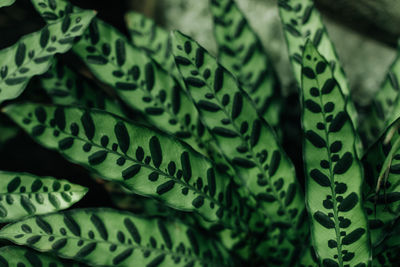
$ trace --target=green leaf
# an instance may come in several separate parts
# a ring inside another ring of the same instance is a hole
[[[252,100],[256,103],[256,107],[259,113],[273,126],[278,126],[280,107],[279,102],[276,106],[271,102],[277,102],[280,96],[279,86],[279,82],[272,65],[263,47],[261,42],[249,24],[241,11],[233,0],[211,0],[210,5],[214,23],[214,34],[218,47],[218,58],[221,64],[234,74],[243,88],[249,95]]]
[[[49,177],[39,177],[29,174],[0,171],[0,193],[1,197],[0,204],[0,223],[15,221],[28,216],[48,213],[68,208],[81,199],[87,192],[87,188],[66,181]]]
[[[318,52],[329,62],[330,67],[342,93],[347,99],[346,111],[349,115],[354,127],[357,127],[358,115],[350,96],[350,91],[348,83],[333,44],[330,39],[321,18],[320,14],[314,5],[313,0],[279,0],[278,3],[280,16],[282,23],[287,44],[291,63],[295,78],[299,86],[302,84],[302,55],[306,41],[310,39]],[[356,145],[358,158],[362,158],[363,150],[361,141],[357,135],[357,141]]]
[[[170,221],[137,217],[129,213],[121,212],[109,209],[79,209],[66,212],[35,217],[6,226],[0,232],[0,237],[16,243],[26,245],[41,251],[51,251],[64,258],[69,258],[97,266],[145,266],[149,267],[162,266],[231,266],[229,256],[220,244],[211,239],[207,238],[181,223]],[[24,231],[28,226],[30,231]]]
[[[384,80],[380,88],[373,99],[366,115],[360,126],[360,130],[365,144],[369,146],[377,140],[384,131],[386,131],[391,124],[400,117],[399,79],[398,74],[400,71],[400,44],[399,44],[397,57],[392,63]]]
[[[258,201],[262,211],[276,227],[280,228],[289,239],[297,239],[298,235],[296,227],[300,224],[304,209],[303,197],[295,176],[293,166],[280,147],[275,138],[274,132],[264,120],[259,118],[253,103],[243,91],[237,85],[233,76],[222,67],[218,65],[215,59],[205,50],[194,41],[179,32],[175,32],[172,39],[172,48],[178,68],[183,76],[188,90],[199,111],[204,123],[213,135],[220,150],[228,161],[233,166],[245,186]],[[201,52],[203,59],[203,65],[196,65],[196,56]],[[209,72],[210,76],[193,75],[194,72],[201,73]],[[184,47],[191,45],[190,53]]]
[[[370,257],[369,233],[366,216],[362,206],[361,186],[363,181],[362,167],[355,150],[356,134],[348,114],[345,109],[346,101],[333,75],[328,62],[318,52],[310,40],[306,45],[303,57],[302,82],[302,94],[303,112],[302,121],[305,134],[304,147],[304,157],[305,161],[307,202],[309,214],[312,218],[311,230],[316,252],[324,266],[344,266],[348,264],[352,266],[362,263],[367,265]]]
[[[13,4],[15,4],[13,3],[17,0],[2,0],[0,3],[0,8],[3,7],[9,6]]]
[[[139,13],[130,10],[125,17],[126,25],[130,34],[131,42],[137,47],[141,49],[146,53],[165,70],[177,79],[180,79],[180,74],[176,67],[171,51],[169,35],[169,32],[156,25],[155,21]]]
[[[21,38],[17,43],[10,47],[0,51],[0,103],[6,100],[15,98],[19,96],[25,88],[31,77],[45,72],[50,66],[52,57],[57,53],[65,53],[71,48],[74,37],[82,35],[89,23],[93,18],[95,14],[93,11],[83,11],[85,12],[74,13],[67,16],[62,20],[46,26],[42,30],[27,35]],[[65,21],[69,21],[66,28]]]
[[[99,88],[94,87],[94,85],[61,63],[57,60],[54,60],[52,66],[40,79],[43,88],[52,99],[53,103],[64,105],[78,105],[105,110],[109,112],[123,117],[125,116],[122,109],[117,102],[112,100],[108,95]]]
[[[92,111],[80,108],[71,108],[59,106],[48,106],[36,104],[9,105],[4,112],[41,144],[47,147],[58,151],[68,159],[86,167],[108,180],[119,182],[129,189],[141,195],[154,197],[162,200],[168,205],[177,209],[188,211],[196,211],[207,219],[213,221],[220,220],[231,226],[247,228],[244,221],[249,214],[245,206],[240,203],[233,185],[229,178],[216,172],[213,168],[211,162],[184,144],[171,137],[153,130],[134,124],[112,114],[96,110]]]
[[[37,10],[45,21],[48,23],[52,23],[57,20],[64,18],[67,15],[71,13],[80,12],[84,10],[80,8],[72,5],[69,1],[57,0],[48,0],[47,3],[42,2],[44,1],[39,0],[31,0],[32,3]]]
[[[59,259],[49,254],[41,253],[35,251],[27,248],[15,246],[5,246],[0,248],[0,262],[1,266],[6,266],[4,267],[13,266],[45,266],[58,267],[69,266],[74,267],[83,266],[82,264],[74,263]],[[26,226],[24,229],[27,230]]]

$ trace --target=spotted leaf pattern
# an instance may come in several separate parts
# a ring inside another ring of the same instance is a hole
[[[0,248],[0,262],[1,266],[8,267],[16,266],[20,267],[27,266],[45,266],[58,267],[69,266],[73,267],[84,266],[78,263],[74,263],[64,260],[58,258],[49,254],[40,253],[28,248],[16,246],[5,246]]]
[[[385,78],[370,105],[364,119],[361,123],[360,127],[361,135],[366,146],[369,146],[379,139],[379,138],[388,128],[396,120],[400,117],[399,76],[398,74],[400,71],[400,45],[398,48],[398,54],[392,63]]]
[[[399,146],[400,138],[398,130],[399,121],[397,120],[392,124],[373,146],[368,150],[363,159],[365,175],[365,182],[363,190],[365,199],[364,203],[366,211],[368,215],[371,235],[371,241],[374,246],[379,245],[386,236],[391,235],[391,229],[400,215],[400,185],[398,177],[400,170],[400,151]],[[378,179],[380,181],[378,187]],[[377,188],[379,189],[377,193]]]
[[[2,0],[0,3],[0,8],[3,7],[9,6],[13,4],[15,4],[13,3],[17,0]]]
[[[284,229],[289,239],[296,239],[298,234],[292,229],[300,224],[304,208],[300,187],[298,186],[291,163],[282,150],[276,140],[273,130],[263,119],[259,117],[253,103],[244,91],[240,89],[232,75],[225,69],[217,63],[215,59],[203,48],[188,37],[178,32],[174,32],[172,40],[173,53],[178,67],[185,81],[188,90],[198,109],[204,123],[212,134],[225,158],[233,165],[245,185],[256,198],[263,211],[271,221],[279,228]],[[196,59],[200,53],[202,57],[202,65],[196,64]]]
[[[117,102],[112,100],[107,94],[76,73],[58,60],[54,59],[52,66],[41,78],[41,83],[42,87],[52,99],[52,103],[63,105],[79,105],[91,108],[95,108],[107,111],[120,116],[125,116],[121,107]]]
[[[15,221],[31,215],[43,214],[65,209],[82,199],[87,192],[87,188],[62,180],[49,177],[39,177],[25,173],[19,173],[0,171],[0,223]]]
[[[305,169],[307,178],[306,185],[308,210],[312,221],[311,231],[314,242],[316,252],[323,266],[356,266],[367,266],[370,256],[370,251],[367,220],[362,205],[361,187],[363,174],[361,164],[357,157],[355,149],[356,134],[348,114],[345,109],[346,101],[340,90],[327,60],[320,55],[311,41],[307,41],[303,57],[302,80],[302,98],[303,108],[302,121],[305,134],[304,147]]]
[[[243,88],[254,102],[259,113],[273,126],[278,126],[280,106],[278,100],[280,96],[279,86],[279,82],[272,65],[263,47],[261,42],[249,24],[241,11],[233,0],[210,0],[210,9],[213,17],[214,25],[214,34],[218,47],[218,58],[221,64],[228,69],[231,73],[235,75]]]
[[[247,228],[245,220],[250,214],[248,209],[242,204],[234,189],[234,185],[229,178],[215,171],[211,162],[183,143],[169,136],[143,126],[136,125],[110,113],[82,108],[72,108],[60,106],[47,106],[35,104],[20,104],[7,106],[4,112],[41,144],[49,148],[57,150],[69,160],[84,166],[97,173],[103,178],[120,183],[129,189],[141,195],[154,197],[162,200],[168,205],[177,209],[188,211],[196,211],[208,220],[225,222],[230,227]]]
[[[327,60],[341,91],[346,98],[348,102],[346,106],[346,110],[354,126],[357,127],[358,117],[355,107],[351,99],[348,83],[332,42],[331,42],[318,10],[315,8],[313,0],[279,0],[278,3],[280,16],[289,53],[291,63],[295,78],[299,86],[302,84],[302,56],[305,44],[308,39],[312,40],[313,44],[321,55],[323,55]],[[357,156],[361,158],[363,151],[361,140],[357,135]]]
[[[72,47],[72,43],[76,36],[81,36],[88,25],[95,15],[94,11],[85,11],[68,15],[64,19],[52,24],[46,26],[41,30],[27,35],[23,37],[14,45],[0,51],[0,103],[6,100],[18,97],[23,91],[32,77],[43,73],[50,67],[52,57],[57,53],[64,53]]]
[[[166,30],[156,25],[155,21],[139,13],[131,11],[126,14],[125,18],[126,24],[130,34],[131,41],[135,46],[140,48],[144,51],[165,70],[166,70],[179,81],[180,75],[177,69],[172,55],[169,34]]]
[[[135,216],[129,213],[108,209],[77,209],[61,213],[34,217],[4,227],[0,232],[1,238],[10,240],[17,244],[25,245],[41,251],[51,251],[61,257],[68,258],[95,266],[144,266],[148,267],[165,266],[230,266],[230,260],[228,254],[220,244],[210,238],[206,238],[183,224],[177,222],[158,219],[149,219]]]
[[[84,10],[80,8],[73,5],[68,1],[60,0],[31,0],[31,2],[40,14],[44,20],[48,23],[52,23],[57,20],[64,18],[67,15],[71,13],[78,12]]]

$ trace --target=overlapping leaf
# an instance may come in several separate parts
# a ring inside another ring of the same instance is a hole
[[[168,32],[162,28],[156,25],[156,22],[139,13],[131,11],[125,15],[126,24],[129,31],[132,43],[136,46],[140,48],[145,52],[165,70],[172,74],[175,78],[180,79],[180,75],[176,67],[171,51],[170,41]]]
[[[39,177],[24,173],[19,173],[0,171],[0,223],[14,221],[32,215],[43,214],[65,209],[77,202],[86,194],[87,189],[81,186],[66,181],[48,177]]]
[[[82,35],[88,25],[95,15],[95,11],[85,11],[75,13],[65,16],[63,20],[60,20],[52,24],[45,26],[42,30],[27,35],[21,38],[17,43],[10,47],[0,51],[0,103],[6,100],[15,98],[19,96],[27,85],[30,78],[36,75],[44,73],[50,66],[53,55],[57,53],[63,53],[69,50],[75,37]]]
[[[37,252],[33,250],[27,248],[15,246],[5,246],[0,248],[0,265],[6,267],[11,267],[16,266],[20,267],[27,266],[38,266],[61,267],[68,266],[73,267],[84,266],[77,263],[73,263],[65,261],[51,255]]]
[[[302,119],[305,136],[304,147],[305,169],[307,178],[306,186],[308,210],[312,218],[312,234],[316,252],[324,266],[354,266],[358,264],[362,266],[367,266],[371,255],[369,243],[369,238],[367,220],[362,205],[361,187],[363,180],[363,174],[361,164],[357,157],[355,149],[356,140],[355,131],[345,107],[346,102],[333,75],[330,65],[318,52],[310,40],[306,45],[303,57],[302,80],[302,103],[304,108]]]
[[[62,257],[69,258],[96,266],[144,266],[148,267],[165,266],[231,266],[229,256],[220,244],[197,233],[192,229],[180,223],[172,221],[163,221],[159,219],[149,219],[137,217],[131,214],[108,209],[80,209],[61,213],[35,217],[6,226],[0,232],[0,237],[10,240],[18,244],[24,244],[41,251],[51,251]]]
[[[71,13],[78,12],[82,11],[82,9],[73,5],[68,1],[62,0],[31,0],[31,1],[34,6],[38,11],[46,22],[51,23],[57,20],[61,19],[65,16]]]
[[[299,86],[301,85],[302,56],[305,44],[307,39],[312,40],[313,44],[321,55],[325,57],[329,64],[335,78],[340,87],[341,91],[348,101],[346,106],[346,110],[349,115],[354,126],[357,127],[358,117],[355,107],[350,98],[350,91],[346,77],[341,66],[334,47],[329,37],[321,18],[320,14],[314,5],[313,0],[279,0],[278,2],[280,15],[289,52],[290,59],[296,80]],[[357,154],[360,159],[363,152],[361,141],[357,135]]]
[[[398,54],[389,69],[388,73],[379,90],[376,94],[362,123],[360,129],[363,139],[366,145],[372,145],[380,136],[400,115],[399,79],[398,75],[400,71],[400,55]],[[398,47],[398,53],[400,52],[400,47]]]
[[[47,106],[34,104],[10,105],[4,111],[42,145],[57,150],[70,160],[91,169],[106,179],[121,183],[126,187],[141,195],[150,196],[161,199],[168,205],[175,208],[188,211],[197,211],[206,218],[213,221],[221,220],[230,226],[245,227],[244,222],[249,214],[245,206],[240,203],[234,189],[234,184],[226,177],[215,172],[211,162],[184,144],[171,137],[150,129],[131,123],[109,113],[94,110],[92,111],[80,108],[69,108],[61,106]]]
[[[122,109],[116,101],[111,100],[109,96],[98,88],[94,88],[92,84],[64,65],[57,60],[54,60],[52,67],[41,77],[41,83],[43,87],[52,99],[53,103],[64,105],[79,105],[104,110],[117,115],[124,116]]]
[[[278,100],[280,96],[279,86],[279,82],[272,65],[262,46],[261,42],[234,1],[232,0],[211,0],[210,4],[214,22],[214,34],[218,47],[218,57],[221,64],[237,77],[243,88],[249,95],[252,100],[256,103],[256,107],[260,114],[273,126],[277,126],[279,119],[280,108]]]
[[[17,0],[2,0],[0,3],[0,8],[3,7],[12,5]]]
[[[203,121],[214,137],[221,151],[225,157],[234,167],[242,179],[244,184],[258,200],[263,211],[275,226],[285,231],[289,238],[295,239],[297,235],[288,229],[294,230],[302,217],[304,206],[300,189],[297,183],[292,165],[276,141],[273,131],[265,121],[259,118],[253,103],[248,97],[237,85],[232,75],[217,63],[215,59],[203,48],[183,34],[175,32],[172,39],[172,47],[177,65],[184,79],[189,92],[199,111]]]

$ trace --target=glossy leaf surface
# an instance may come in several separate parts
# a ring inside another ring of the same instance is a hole
[[[214,170],[211,162],[186,145],[171,137],[154,130],[139,126],[106,112],[85,109],[38,105],[34,104],[23,104],[19,105],[8,106],[5,111],[11,118],[40,143],[49,148],[57,150],[67,158],[96,172],[103,178],[121,183],[126,187],[141,195],[154,197],[162,200],[168,205],[177,209],[189,211],[197,211],[206,218],[213,221],[222,220],[227,224],[245,227],[243,220],[249,215],[245,206],[240,203],[235,193],[233,185],[229,178],[223,175],[219,176]]]
[[[52,57],[57,53],[63,53],[71,49],[74,38],[81,35],[95,15],[94,11],[86,11],[84,12],[74,13],[67,16],[62,20],[50,25],[45,26],[42,30],[27,35],[23,37],[14,45],[0,51],[0,103],[6,100],[15,98],[19,96],[25,88],[31,77],[44,73],[50,66]]]
[[[48,213],[68,208],[81,199],[87,192],[87,188],[63,180],[47,177],[39,177],[25,173],[19,173],[0,171],[0,223],[18,220],[28,216]]]
[[[142,218],[134,216],[132,214],[109,209],[78,209],[66,212],[30,218],[4,227],[0,232],[0,237],[16,243],[26,245],[41,251],[51,251],[64,258],[69,258],[96,266],[144,266],[148,267],[165,266],[213,266],[229,266],[229,257],[222,247],[217,243],[200,235],[187,226],[177,222]]]
[[[304,153],[306,177],[307,204],[312,223],[311,230],[316,252],[324,266],[353,266],[360,264],[368,265],[370,257],[369,235],[367,221],[362,205],[361,187],[363,180],[362,166],[356,155],[355,146],[356,140],[354,128],[348,114],[345,109],[346,102],[333,75],[328,62],[318,52],[310,40],[306,45],[303,57],[302,80],[302,95],[303,113],[302,120],[305,139],[304,144]]]
[[[279,104],[276,104],[280,95],[279,88],[279,82],[272,65],[263,47],[261,42],[249,24],[241,11],[233,0],[210,0],[210,8],[214,23],[214,36],[217,42],[218,48],[218,58],[221,64],[234,74],[244,89],[255,103],[258,111],[266,120],[270,125],[274,126],[278,125],[280,109]]]

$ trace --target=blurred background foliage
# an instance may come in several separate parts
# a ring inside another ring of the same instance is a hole
[[[400,29],[397,25],[400,20],[400,2],[393,0],[338,0],[334,2],[326,0],[316,0],[316,5],[322,12],[325,24],[334,43],[351,86],[354,100],[361,111],[368,104],[383,80],[388,67],[397,54],[397,40],[400,35]],[[82,168],[66,161],[55,152],[44,149],[32,141],[28,136],[21,132],[9,121],[0,115],[1,130],[0,135],[0,170],[23,171],[39,175],[50,175],[89,187],[92,189],[80,204],[81,207],[90,206],[109,206],[132,210],[139,213],[146,202],[138,196],[125,198],[124,190],[113,184],[92,177]],[[169,30],[178,29],[191,36],[215,55],[216,47],[212,31],[212,22],[208,0],[125,0],[109,1],[87,0],[83,1],[71,0],[72,3],[83,8],[98,10],[98,17],[118,28],[121,32],[127,33],[123,14],[130,10],[134,10],[154,19],[158,24]],[[289,155],[297,166],[301,166],[302,157],[290,151],[300,151],[298,138],[300,134],[297,90],[294,86],[294,80],[289,63],[286,46],[278,13],[277,0],[236,0],[262,41],[274,64],[280,79],[288,108],[284,109],[281,119],[285,121],[283,132],[287,133],[285,146]],[[18,0],[10,7],[0,9],[0,50],[14,43],[23,35],[43,27],[44,23],[32,6],[29,0]],[[28,89],[21,97],[46,102],[46,97],[33,78]],[[61,60],[72,66],[86,76],[90,75],[83,63],[70,53],[61,56]],[[302,169],[298,169],[298,176],[302,179]],[[102,85],[103,89],[107,90],[106,86]]]

